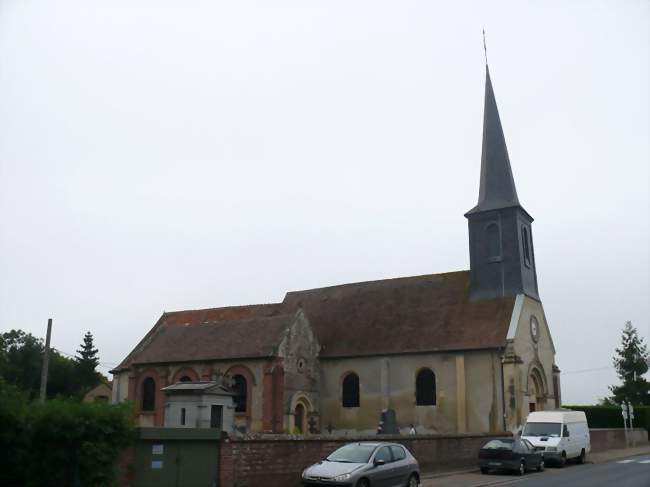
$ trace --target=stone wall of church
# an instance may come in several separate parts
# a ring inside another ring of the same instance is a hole
[[[406,434],[413,423],[419,433],[489,432],[503,429],[499,421],[501,414],[500,362],[497,351],[467,352],[457,353],[438,353],[321,360],[321,430],[344,434],[360,433],[365,434],[376,432],[382,410],[394,409],[400,431]],[[424,367],[434,371],[436,382],[436,405],[416,405],[416,376]],[[360,398],[359,407],[342,407],[342,382],[348,373],[356,373],[359,378]]]
[[[504,377],[506,385],[506,407],[507,428],[515,432],[524,422],[529,412],[533,410],[544,410],[553,409],[561,405],[561,393],[559,385],[559,377],[555,363],[555,351],[542,303],[532,298],[522,296],[523,301],[519,309],[515,308],[515,313],[519,312],[519,318],[516,324],[516,329],[510,331],[510,342],[505,354],[504,365]],[[538,330],[536,341],[534,338],[534,333],[531,328],[531,321],[536,321]]]
[[[503,431],[503,400],[501,376],[501,356],[499,352],[495,351],[474,352],[465,354],[466,385],[466,393],[467,399],[466,406],[467,422],[465,431],[478,432]]]

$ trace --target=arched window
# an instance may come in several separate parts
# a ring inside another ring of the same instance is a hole
[[[155,402],[156,388],[154,378],[148,377],[143,381],[142,388],[142,411],[154,411],[155,407]]]
[[[495,223],[490,223],[486,229],[487,253],[489,259],[493,259],[501,257],[501,248],[499,232],[499,226]]]
[[[436,386],[435,375],[432,370],[426,368],[417,373],[416,380],[416,405],[436,405]]]
[[[295,420],[294,421],[296,430],[298,434],[304,434],[305,430],[304,426],[305,410],[304,406],[299,403],[295,409],[294,416]]]
[[[185,375],[179,379],[179,382],[191,382],[192,380],[189,376]]]
[[[235,395],[233,399],[235,404],[235,412],[241,413],[245,413],[247,409],[247,383],[246,378],[242,375],[238,374],[233,376],[233,384],[232,388]]]
[[[521,231],[522,235],[523,253],[524,261],[525,265],[530,266],[531,262],[530,255],[529,236],[527,227],[522,226]]]
[[[354,373],[350,373],[343,378],[342,389],[342,407],[359,407],[359,380],[358,376]]]

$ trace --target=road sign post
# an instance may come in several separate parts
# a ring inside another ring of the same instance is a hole
[[[634,409],[631,403],[628,402],[628,411],[630,430],[632,444],[634,448],[636,446],[634,430],[633,422],[634,416]]]
[[[628,419],[626,404],[624,401],[621,405],[621,410],[623,419],[624,427],[625,443],[627,448],[629,445],[627,427],[627,417]]]

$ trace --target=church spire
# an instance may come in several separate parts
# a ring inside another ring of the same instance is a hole
[[[523,294],[539,300],[532,236],[532,218],[521,206],[518,199],[503,132],[492,86],[489,70],[486,62],[486,77],[480,186],[478,204],[464,215],[468,218],[470,257],[470,299],[476,300]]]
[[[479,197],[477,205],[467,214],[490,210],[515,206],[519,206],[518,199],[505,140],[487,64],[486,65],[486,74],[484,112],[481,169]]]

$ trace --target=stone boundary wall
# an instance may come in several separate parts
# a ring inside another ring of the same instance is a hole
[[[613,449],[626,448],[625,430],[622,428],[613,429],[590,429],[591,452],[598,452]],[[647,445],[649,441],[648,431],[640,428],[636,428],[628,433],[630,441],[634,440],[636,446]]]
[[[388,441],[402,444],[411,451],[418,460],[422,472],[469,467],[476,466],[478,449],[492,437],[511,436],[511,433],[486,433],[481,434],[427,435],[405,436],[398,435],[330,437],[315,437],[301,438],[281,436],[268,436],[255,438],[222,440],[221,448],[220,471],[220,487],[300,487],[301,472],[308,466],[322,459],[342,445],[357,441]]]

